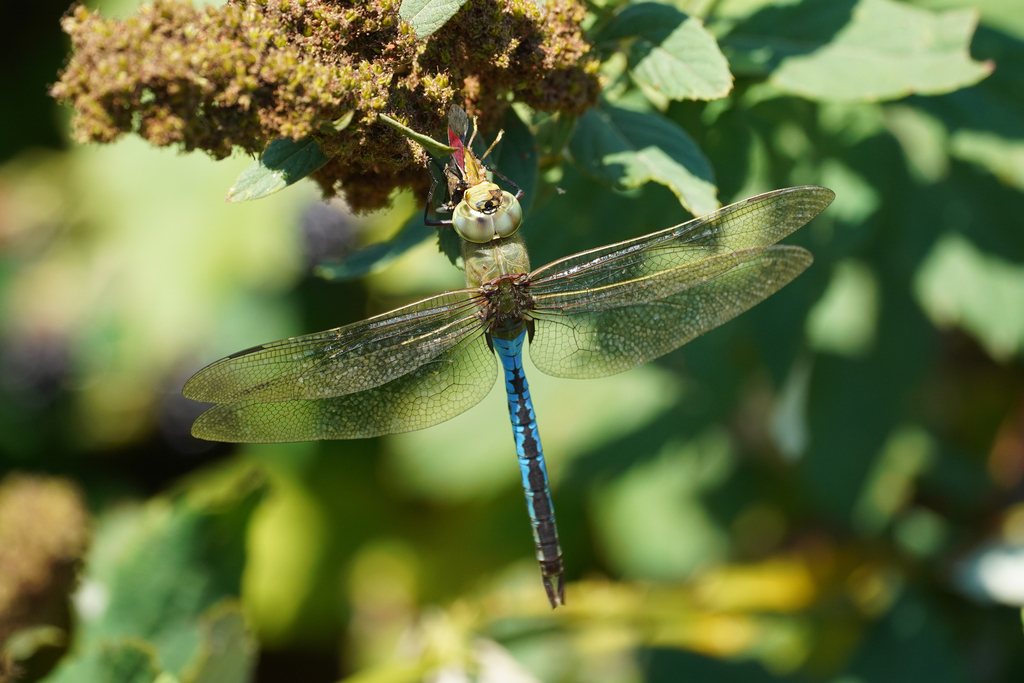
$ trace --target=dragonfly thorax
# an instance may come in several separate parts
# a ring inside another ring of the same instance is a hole
[[[494,337],[509,339],[517,337],[522,331],[523,327],[530,324],[529,312],[534,308],[534,302],[525,285],[528,278],[527,274],[506,275],[497,280],[486,284],[481,288],[487,301],[482,313],[488,333]]]
[[[486,181],[470,187],[466,190],[462,200],[456,207],[453,218],[453,224],[458,234],[466,241],[476,243],[484,243],[499,238],[509,237],[517,231],[522,219],[522,210],[517,199],[511,193],[501,190],[496,184]]]
[[[482,288],[506,276],[515,275],[524,275],[530,271],[529,258],[521,235],[517,233],[508,238],[495,239],[485,243],[475,243],[463,241],[462,252],[467,288]]]

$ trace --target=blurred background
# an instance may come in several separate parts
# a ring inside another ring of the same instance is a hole
[[[239,447],[195,441],[189,427],[202,408],[179,394],[184,381],[206,363],[253,344],[342,325],[462,284],[463,277],[429,239],[356,281],[330,282],[312,276],[313,265],[390,237],[423,208],[412,195],[396,195],[391,211],[357,218],[304,182],[255,203],[225,204],[223,195],[251,159],[241,155],[219,162],[126,138],[106,146],[75,146],[67,140],[68,113],[46,95],[69,49],[58,25],[67,0],[39,0],[0,7],[0,233],[0,639],[19,680],[122,681],[182,680],[330,683],[358,673],[361,681],[675,681],[990,682],[1024,680],[1024,228],[1024,8],[1001,0],[844,3],[847,17],[896,4],[952,24],[981,74],[971,84],[834,97],[793,93],[773,66],[751,65],[729,31],[756,12],[771,29],[776,2],[674,2],[708,22],[738,79],[728,98],[652,105],[691,135],[712,164],[723,205],[777,187],[818,183],[836,191],[836,203],[787,241],[810,248],[816,262],[801,278],[750,312],[648,366],[602,380],[559,381],[526,366],[548,459],[569,581],[566,608],[550,611],[539,580],[500,383],[481,404],[454,420],[421,432],[362,441]],[[532,212],[522,229],[534,264],[677,224],[690,216],[662,184],[614,192],[566,162],[542,169]],[[105,15],[128,15],[135,2],[103,2]]]

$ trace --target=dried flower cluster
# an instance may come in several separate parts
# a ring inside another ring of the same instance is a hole
[[[77,567],[87,547],[89,539],[89,517],[79,490],[65,479],[11,474],[0,480],[0,644],[19,630],[48,625],[66,629],[68,625],[68,597],[74,585]],[[4,652],[0,652],[0,682],[11,673],[12,665]]]
[[[394,186],[421,186],[428,181],[418,154],[403,137],[376,121],[376,113],[387,113],[419,131],[436,135],[443,131],[446,110],[454,101],[480,117],[484,129],[499,119],[510,95],[539,110],[581,112],[594,103],[599,92],[597,64],[578,26],[585,12],[578,0],[550,0],[540,7],[531,0],[471,0],[442,29],[420,41],[399,15],[400,0],[230,0],[225,6],[197,8],[170,0],[158,0],[125,20],[105,19],[83,7],[75,8],[62,25],[73,41],[73,54],[51,94],[75,107],[74,134],[78,141],[110,142],[125,132],[137,132],[155,145],[179,144],[185,150],[202,149],[221,159],[237,147],[258,154],[272,138],[313,136],[332,160],[314,175],[327,197],[343,189],[354,208],[367,211],[385,205]],[[328,124],[354,109],[352,123],[339,133]]]

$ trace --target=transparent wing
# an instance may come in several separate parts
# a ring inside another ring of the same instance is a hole
[[[242,351],[207,366],[186,383],[183,392],[186,397],[198,401],[224,403],[241,401],[272,402],[327,398],[363,391],[385,384],[408,373],[442,354],[476,332],[481,324],[477,316],[481,303],[474,290],[459,290],[428,298],[379,316],[328,331],[273,342]]]
[[[578,292],[627,282],[669,270],[722,253],[761,248],[774,244],[808,222],[831,203],[835,195],[830,189],[813,186],[803,186],[773,191],[738,202],[680,225],[641,237],[577,254],[545,265],[530,274],[530,292],[535,298],[562,292]]]
[[[532,273],[528,290],[536,307],[529,313],[537,322],[529,351],[538,368],[550,375],[571,378],[591,378],[615,374],[661,356],[743,312],[780,289],[810,265],[812,258],[808,251],[796,247],[770,246],[799,228],[830,204],[835,194],[826,188],[807,186],[774,191],[739,202],[686,223],[650,235],[574,255],[542,267]]]
[[[265,402],[249,399],[215,406],[201,415],[193,425],[192,434],[199,438],[218,441],[260,443],[362,438],[422,429],[450,419],[475,405],[488,393],[496,377],[496,363],[484,337],[482,328],[478,326],[474,333],[466,335],[432,359],[402,376],[370,389],[328,398]]]
[[[581,299],[573,303],[563,301],[565,294],[547,298],[535,312],[535,334],[530,346],[531,358],[539,369],[549,375],[576,379],[601,377],[624,371],[657,358],[744,312],[785,286],[810,265],[813,259],[808,251],[796,246],[775,246],[715,256],[652,276],[647,292],[668,291],[673,293],[657,298],[637,296],[631,305],[625,292],[618,298],[616,307],[608,308],[611,298],[598,301]]]

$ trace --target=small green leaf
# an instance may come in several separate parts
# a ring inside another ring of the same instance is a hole
[[[611,21],[597,38],[598,42],[634,38],[628,51],[632,78],[671,99],[709,100],[724,97],[732,88],[733,78],[728,64],[715,39],[697,18],[689,16],[670,6],[658,3],[647,2],[628,6]]]
[[[324,279],[332,281],[341,281],[355,279],[380,270],[407,251],[435,233],[433,228],[424,224],[422,213],[417,212],[410,218],[402,229],[389,240],[373,244],[353,252],[343,259],[335,261],[326,261],[314,267],[314,274]]]
[[[710,163],[690,136],[674,123],[657,114],[638,112],[603,104],[581,116],[570,146],[575,163],[591,176],[620,189],[632,189],[651,181],[666,185],[692,214],[699,215],[716,209],[719,205]]]
[[[978,18],[977,10],[954,10],[938,13],[888,0],[860,0],[855,3],[841,3],[830,0],[806,0],[794,6],[765,8],[735,28],[721,42],[736,72],[770,75],[770,82],[781,90],[814,100],[852,102],[896,99],[912,94],[944,94],[976,83],[992,73],[993,63],[971,60],[969,49]]]
[[[349,110],[346,114],[335,120],[329,122],[325,121],[319,124],[319,128],[326,133],[340,133],[349,126],[355,114],[355,110]]]
[[[424,135],[416,132],[392,118],[383,114],[379,114],[378,118],[386,124],[420,145],[429,153],[435,157],[439,157],[451,154],[456,149]]]
[[[271,141],[259,159],[243,171],[229,190],[226,201],[233,202],[249,201],[268,196],[294,183],[320,168],[329,161],[315,141],[309,137],[296,141],[286,138],[279,138]]]
[[[440,29],[449,19],[457,13],[467,0],[403,0],[399,12],[400,18],[410,24],[418,38],[423,39]]]

